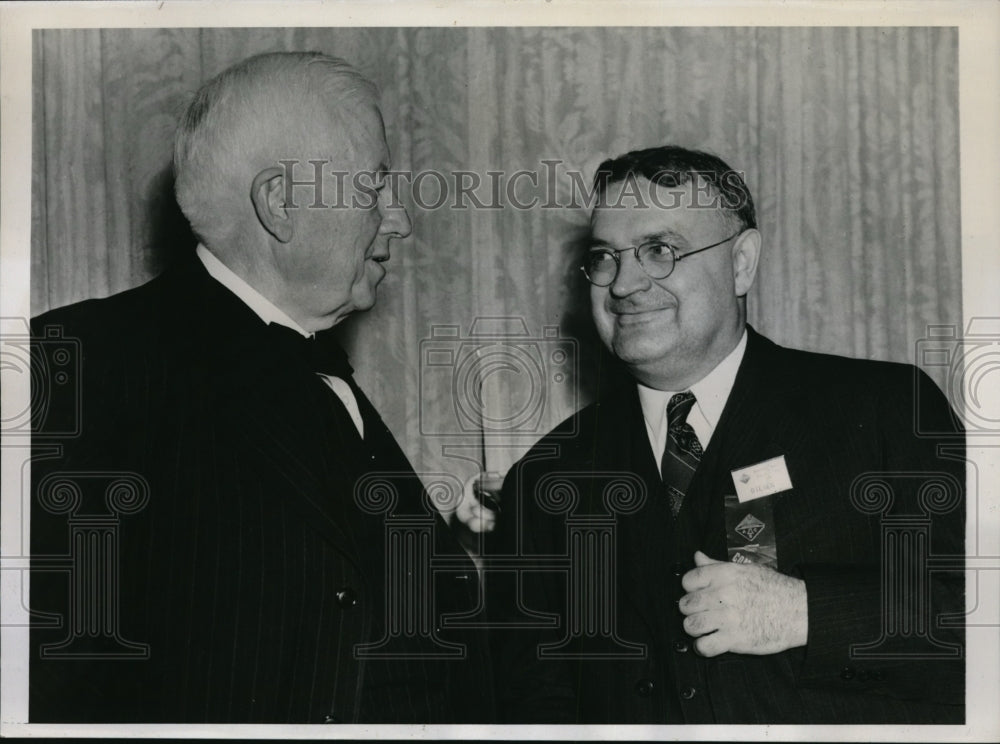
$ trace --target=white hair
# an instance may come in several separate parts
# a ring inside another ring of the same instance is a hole
[[[365,102],[377,105],[377,91],[374,85],[343,59],[316,52],[286,52],[255,55],[223,71],[199,89],[178,126],[174,146],[175,193],[180,207],[198,238],[210,248],[238,237],[240,211],[248,206],[252,179],[262,168],[277,165],[279,159],[305,156],[303,149],[315,138],[318,115],[336,113],[338,107]],[[315,147],[328,145],[320,137]]]

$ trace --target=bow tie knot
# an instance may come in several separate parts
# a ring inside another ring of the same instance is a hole
[[[329,329],[316,333],[311,337],[306,337],[294,329],[275,323],[269,323],[267,327],[276,349],[280,353],[292,358],[300,358],[311,371],[346,379],[352,378],[353,370],[348,360],[348,356]]]

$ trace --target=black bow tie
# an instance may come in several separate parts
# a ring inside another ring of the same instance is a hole
[[[267,327],[277,351],[289,357],[300,357],[308,368],[313,371],[342,378],[346,380],[351,378],[353,370],[348,360],[348,356],[330,330],[321,331],[308,338],[293,329],[276,323],[269,323]]]

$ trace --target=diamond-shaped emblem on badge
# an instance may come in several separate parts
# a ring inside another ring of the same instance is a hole
[[[762,521],[750,514],[749,514],[735,527],[735,531],[748,541],[751,541],[764,529],[765,525]]]
[[[750,477],[747,473],[743,473],[740,477],[740,479],[741,483],[745,484],[749,482],[750,478]]]

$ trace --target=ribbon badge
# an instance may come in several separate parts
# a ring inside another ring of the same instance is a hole
[[[758,519],[752,514],[747,514],[747,516],[734,528],[736,532],[742,536],[747,542],[751,542],[765,527],[765,523]]]

